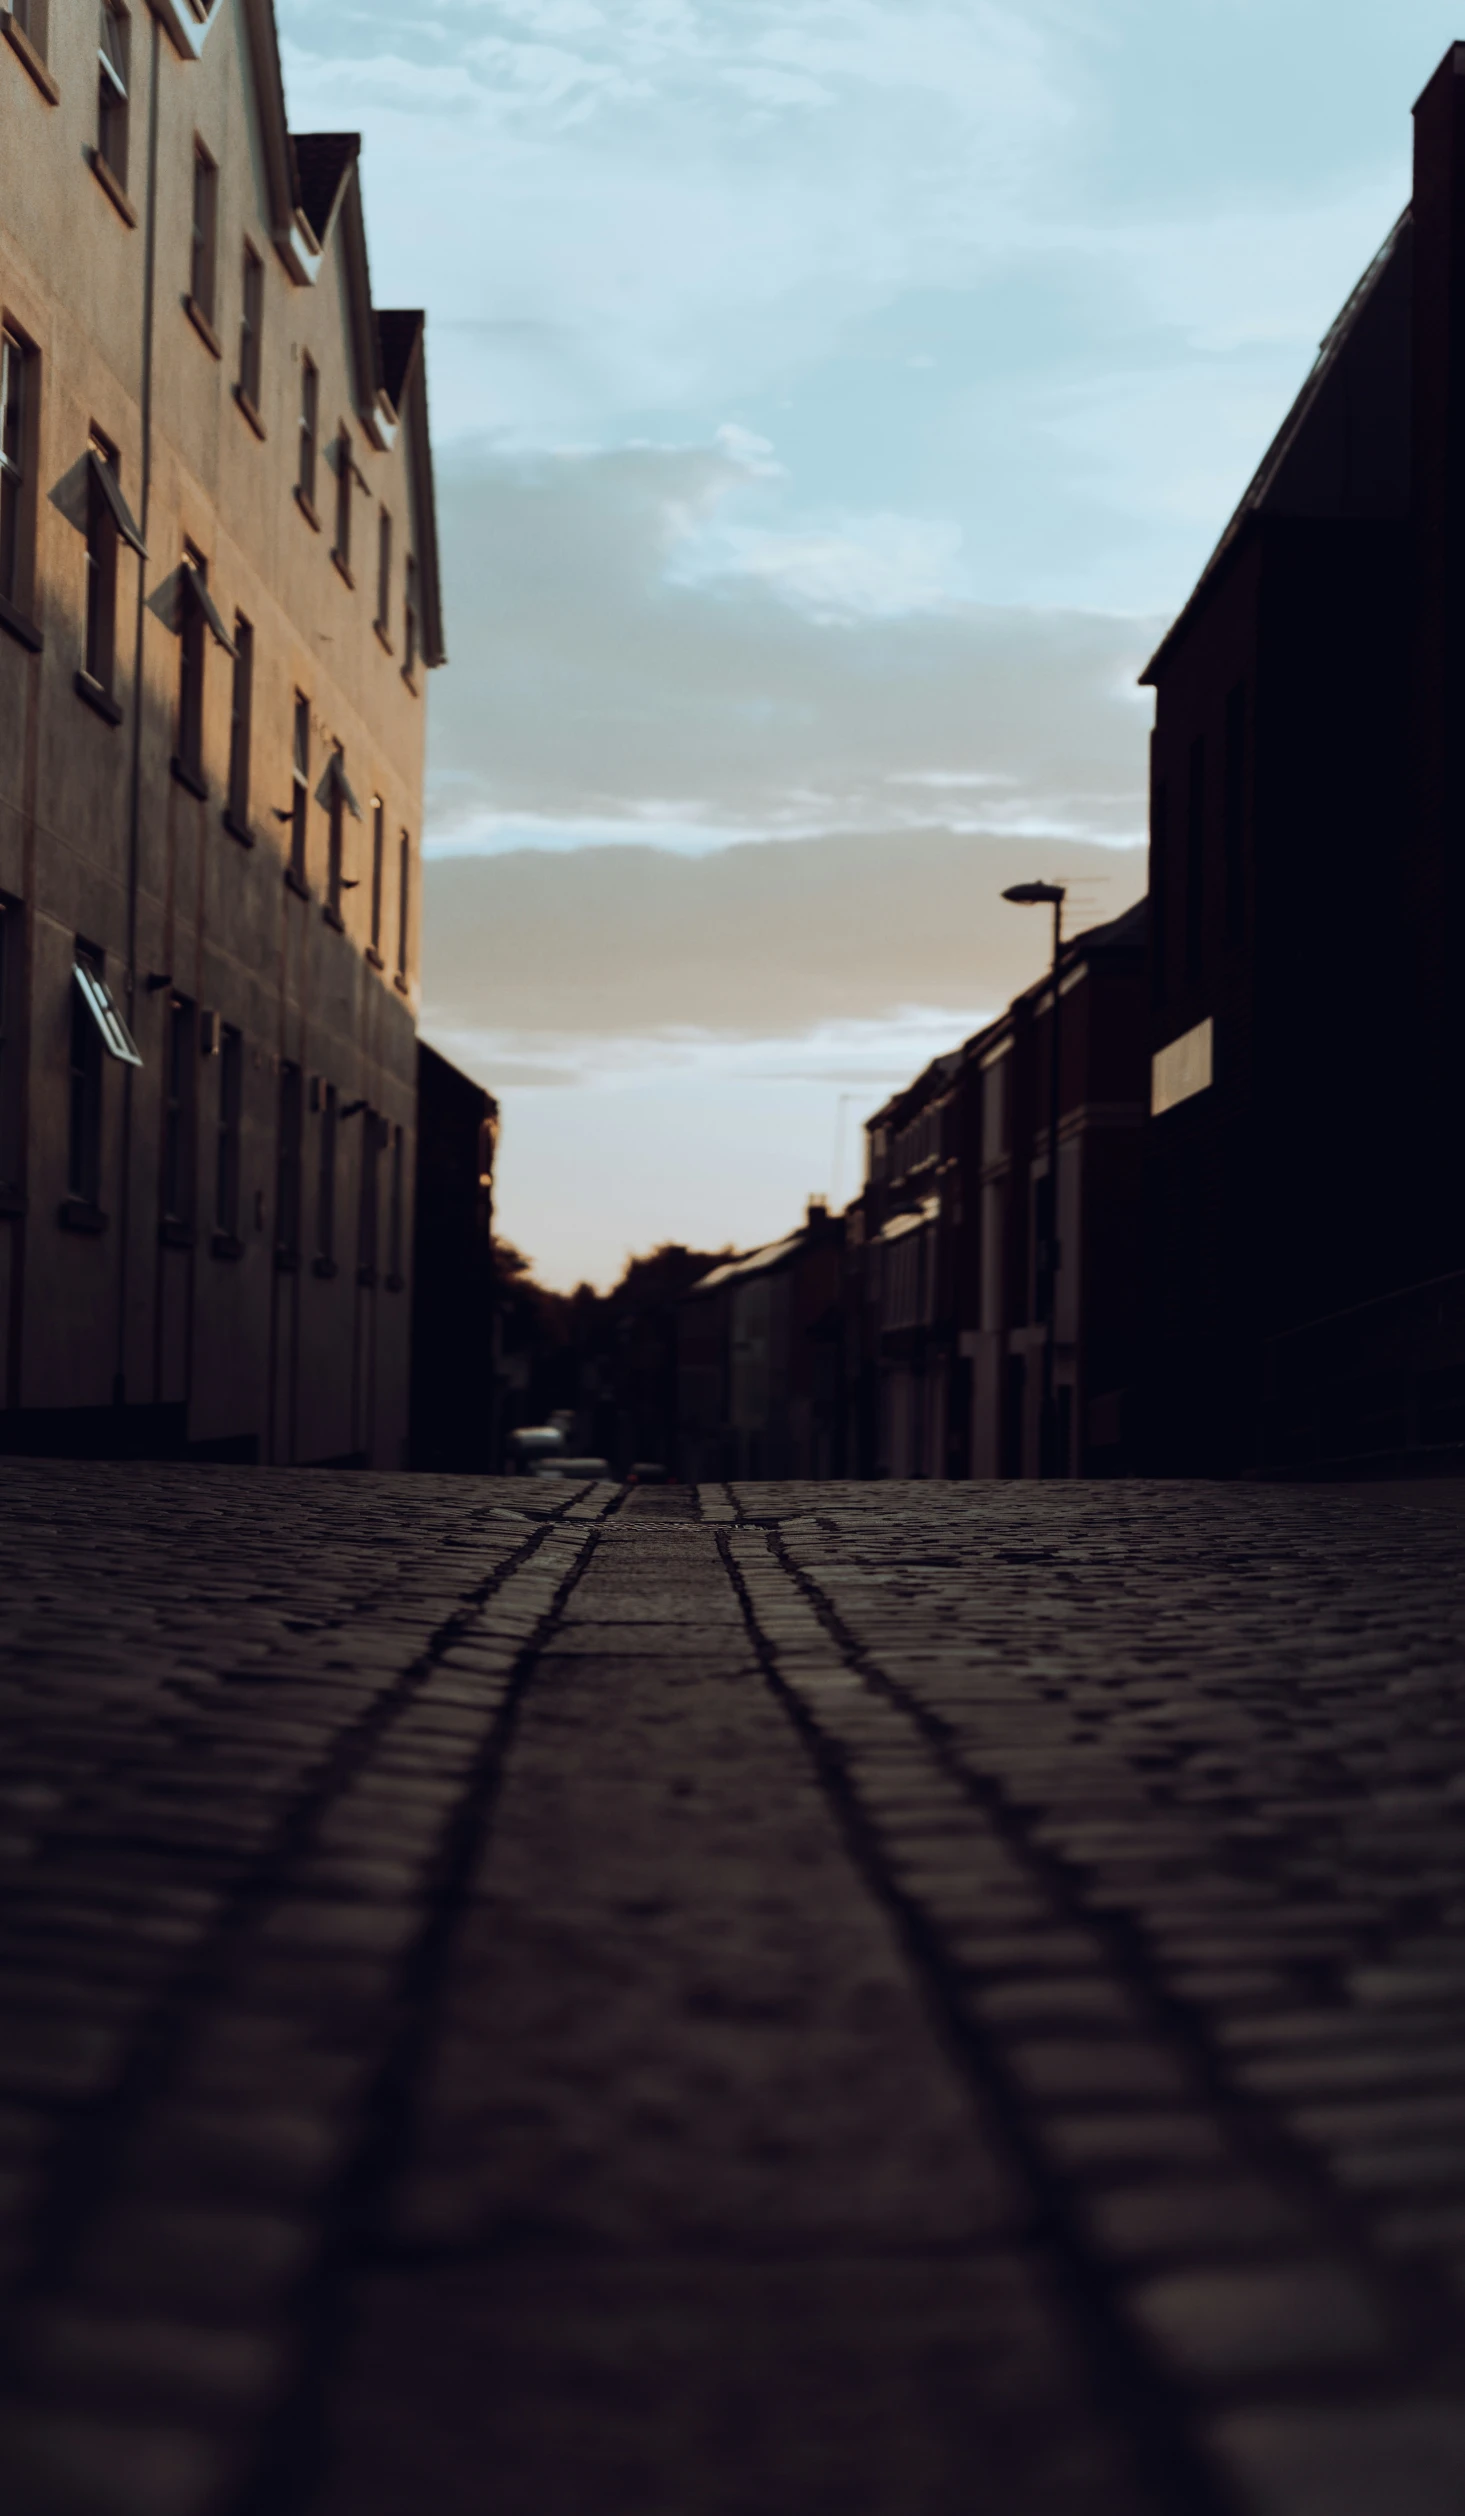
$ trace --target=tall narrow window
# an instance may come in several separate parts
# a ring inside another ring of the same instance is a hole
[[[295,700],[292,781],[290,872],[298,887],[304,888],[306,881],[310,756],[310,702],[304,695],[297,693]]]
[[[404,654],[403,671],[410,683],[414,678],[418,661],[419,629],[417,577],[417,563],[410,553],[404,562]]]
[[[339,1092],[335,1084],[326,1083],[322,1094],[316,1222],[316,1249],[315,1272],[322,1275],[335,1275],[335,1227]]]
[[[11,0],[13,22],[18,31],[26,36],[34,52],[44,61],[47,57],[48,41],[48,0]]]
[[[288,1061],[281,1065],[278,1119],[275,1252],[277,1265],[283,1268],[298,1267],[300,1254],[302,1133],[302,1079],[299,1065]]]
[[[0,1192],[13,1197],[20,1184],[22,1116],[21,1089],[22,1026],[20,1021],[23,914],[19,902],[0,894]]]
[[[227,820],[241,837],[249,836],[251,727],[252,719],[253,631],[250,621],[236,613],[234,633],[235,652],[231,688],[231,716]]]
[[[1204,945],[1205,747],[1203,738],[1197,737],[1190,746],[1187,833],[1186,949],[1187,977],[1198,977],[1202,966]]]
[[[100,0],[99,25],[98,113],[97,156],[121,188],[127,187],[128,155],[130,24],[126,11],[114,0]]]
[[[24,608],[29,591],[30,497],[29,406],[35,363],[33,353],[9,327],[0,332],[0,598],[13,607]]]
[[[410,928],[410,898],[411,854],[409,834],[404,830],[401,834],[399,849],[399,887],[398,920],[397,974],[404,981],[407,975]]]
[[[191,544],[186,545],[180,576],[180,669],[177,762],[190,784],[202,785],[203,709],[207,614],[202,596],[207,577],[207,561]]]
[[[355,469],[349,432],[343,426],[338,435],[336,446],[336,504],[334,557],[341,572],[350,578],[352,508],[352,495]]]
[[[403,1272],[405,1129],[399,1124],[392,1131],[392,1157],[390,1183],[388,1272],[386,1279],[387,1290],[401,1290],[404,1282]]]
[[[1234,945],[1242,940],[1245,917],[1243,842],[1246,720],[1245,715],[1245,684],[1237,683],[1228,694],[1226,713],[1224,782],[1225,917],[1227,942]]]
[[[243,1072],[243,1040],[239,1028],[225,1025],[221,1034],[219,1064],[219,1093],[215,1156],[215,1230],[220,1240],[229,1246],[220,1254],[236,1254],[239,1235]]]
[[[243,247],[242,287],[238,388],[241,396],[256,413],[261,399],[264,266],[261,256],[246,238]]]
[[[305,354],[301,356],[301,400],[299,428],[298,496],[314,520],[318,440],[319,375],[315,363]]]
[[[70,1028],[67,1186],[70,1199],[79,1206],[94,1210],[99,1204],[103,1043],[99,1027],[79,985],[73,984]],[[76,964],[101,978],[104,972],[104,958],[100,951],[77,938]]]
[[[384,1123],[369,1107],[362,1114],[360,1194],[358,1226],[357,1279],[362,1286],[376,1283],[378,1252],[379,1161]]]
[[[165,1231],[174,1237],[191,1231],[193,1222],[195,1083],[197,1067],[195,1009],[191,1001],[176,995],[170,999],[166,1050],[162,1187],[162,1218]]]
[[[392,543],[392,517],[384,507],[379,510],[378,527],[376,628],[383,638],[389,638]]]
[[[341,921],[345,800],[341,767],[342,754],[338,745],[335,753],[329,782],[326,912],[329,918],[339,925]]]
[[[108,496],[104,473],[116,479],[116,451],[94,433],[89,447],[93,460],[89,466],[86,541],[85,673],[101,692],[111,695],[114,677],[118,533],[114,508]]]
[[[214,316],[216,262],[218,169],[202,142],[195,141],[193,177],[193,208],[190,275],[190,295],[193,308],[212,327]]]
[[[370,945],[372,953],[380,959],[383,889],[385,831],[385,811],[383,799],[379,796],[372,798],[372,862],[370,916]]]
[[[1150,918],[1150,968],[1152,1001],[1157,1008],[1165,1003],[1167,984],[1168,910],[1170,872],[1168,857],[1168,789],[1163,779],[1152,784],[1149,878]]]

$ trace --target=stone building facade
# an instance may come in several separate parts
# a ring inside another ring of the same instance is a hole
[[[407,1428],[424,675],[443,655],[421,318],[372,306],[356,138],[288,133],[271,0],[97,0],[88,8],[15,0],[0,16],[0,1177],[0,1448],[400,1464]]]

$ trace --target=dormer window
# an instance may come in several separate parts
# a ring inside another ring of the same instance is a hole
[[[130,30],[128,16],[115,0],[101,0],[99,19],[98,119],[97,156],[124,192],[127,178],[128,148]]]

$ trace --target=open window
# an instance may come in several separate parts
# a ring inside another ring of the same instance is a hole
[[[95,431],[88,447],[84,673],[91,692],[110,700],[114,694],[118,552],[123,544],[145,558],[146,548],[121,491],[116,450]]]

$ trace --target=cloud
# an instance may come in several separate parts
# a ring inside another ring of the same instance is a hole
[[[780,493],[725,444],[537,459],[462,455],[445,465],[440,489],[453,651],[471,659],[433,689],[430,844],[442,850],[496,837],[516,817],[605,832],[801,835],[952,823],[957,790],[934,803],[916,780],[983,781],[983,806],[954,816],[973,828],[1058,832],[1102,844],[1141,837],[1148,701],[1133,684],[1161,622],[983,606],[955,593],[951,534],[927,519],[869,519],[813,537],[755,521],[756,502]]]
[[[678,1066],[703,1046],[811,1037],[841,1024],[896,1024],[954,1007],[993,1013],[1041,971],[1048,948],[1048,921],[1001,902],[1002,888],[1036,872],[1073,884],[1070,930],[1116,916],[1144,890],[1145,852],[997,837],[975,838],[933,828],[789,842],[777,848],[740,846],[697,859],[643,847],[439,860],[424,869],[424,1026],[432,1036],[490,1034],[503,1054],[583,1073],[605,1059]]]

